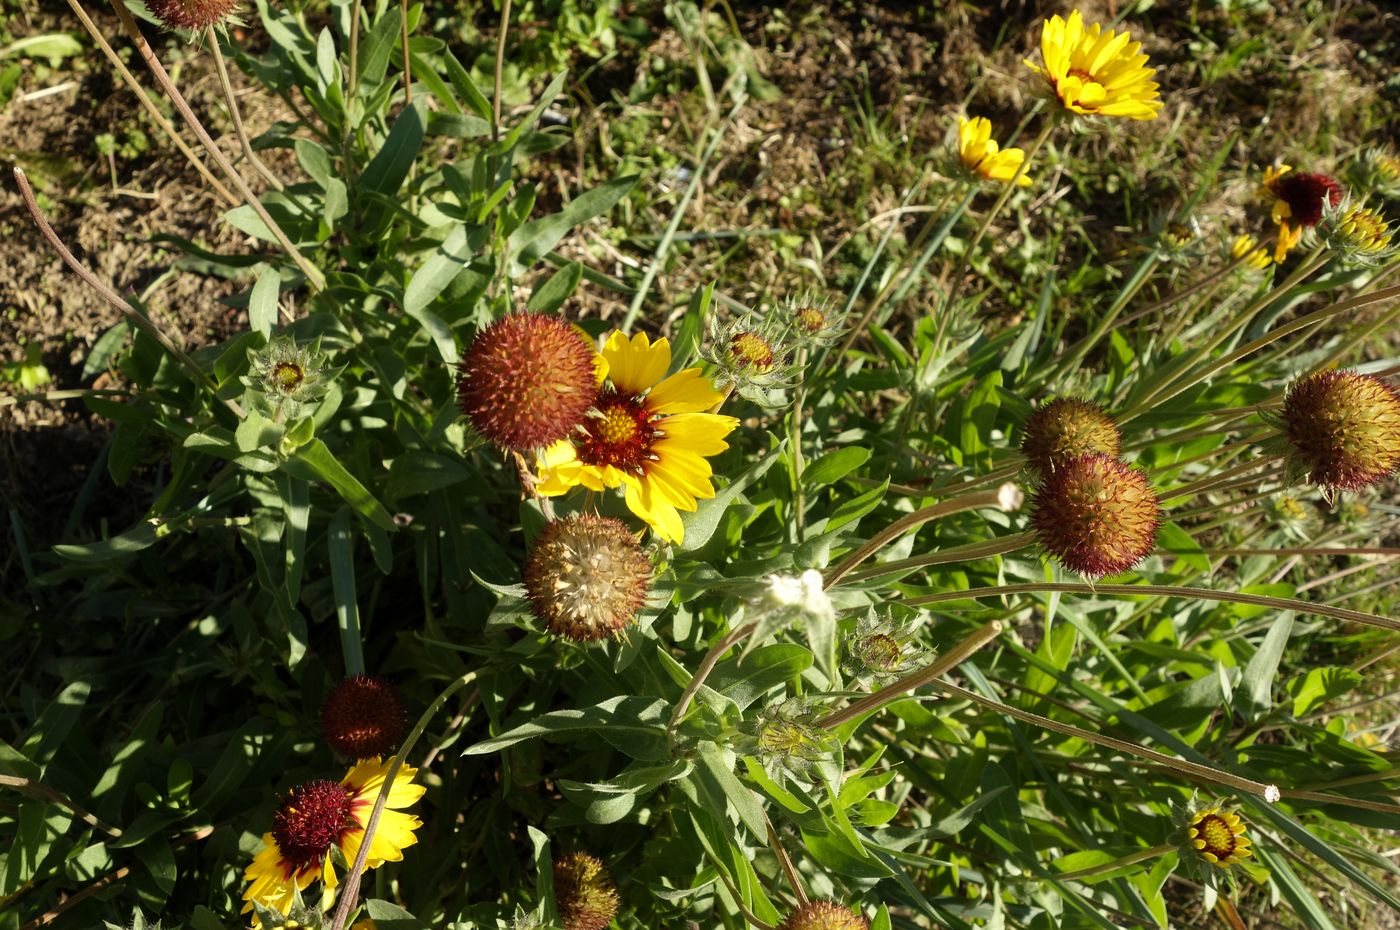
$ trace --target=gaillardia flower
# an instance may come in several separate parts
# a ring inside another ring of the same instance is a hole
[[[576,641],[588,642],[619,635],[633,622],[646,597],[653,569],[635,536],[621,521],[608,517],[580,514],[552,521],[540,533],[525,563],[524,582],[532,612],[550,632]]]
[[[1380,481],[1400,467],[1400,393],[1379,378],[1350,371],[1324,371],[1300,379],[1287,390],[1281,415],[1282,427],[1293,453],[1293,466],[1305,472],[1310,480],[1327,490],[1355,491]]]
[[[619,897],[610,875],[600,860],[586,853],[573,853],[553,862],[553,880],[556,905],[565,930],[601,930],[611,922],[619,907]]]
[[[237,0],[144,0],[145,8],[168,29],[202,30],[209,26],[217,25],[230,16],[238,6]]]
[[[1161,519],[1160,504],[1144,473],[1105,454],[1089,454],[1070,459],[1045,475],[1034,496],[1031,522],[1043,547],[1069,569],[1092,579],[1127,571],[1145,558],[1153,549]]]
[[[339,881],[332,865],[332,850],[338,850],[345,861],[353,864],[363,842],[365,827],[392,761],[374,758],[356,764],[339,783],[321,779],[296,786],[286,795],[274,815],[272,831],[262,837],[265,846],[248,866],[243,877],[250,883],[244,893],[244,914],[253,910],[253,901],[286,914],[297,893],[319,878],[323,883],[323,899],[329,902]],[[373,836],[365,867],[371,869],[389,861],[401,861],[403,849],[417,842],[414,832],[422,821],[402,811],[419,800],[426,789],[412,782],[417,770],[403,764],[397,772]]]
[[[1151,80],[1156,71],[1145,66],[1149,56],[1140,53],[1141,42],[1130,42],[1127,32],[1104,31],[1099,23],[1085,27],[1081,13],[1075,9],[1066,20],[1056,14],[1043,23],[1041,38],[1043,67],[1026,59],[1025,64],[1043,77],[1053,94],[1066,110],[1078,114],[1147,120],[1156,119],[1162,106],[1158,91],[1159,85]]]
[[[819,901],[806,902],[793,910],[779,926],[777,930],[869,930],[870,923],[866,918],[855,913],[849,908],[831,901]]]
[[[1187,829],[1187,839],[1199,857],[1209,863],[1222,867],[1226,867],[1253,855],[1252,842],[1245,834],[1246,829],[1238,814],[1231,812],[1223,812],[1218,808],[1212,807],[1200,811],[1190,819]]]
[[[558,496],[579,485],[596,491],[623,486],[627,506],[665,541],[682,542],[684,531],[678,510],[695,511],[698,499],[713,497],[712,470],[706,459],[727,449],[724,439],[739,423],[736,418],[704,412],[722,402],[724,395],[715,390],[697,367],[666,376],[672,358],[669,343],[664,337],[652,343],[644,333],[629,338],[621,332],[612,333],[601,353],[608,366],[608,381],[597,395],[584,422],[569,439],[554,443],[541,454],[537,492],[546,496]]]
[[[1121,436],[1115,423],[1098,404],[1076,397],[1061,397],[1037,407],[1026,421],[1021,447],[1022,452],[1034,467],[1043,472],[1053,470],[1072,458],[1093,453],[1116,457],[1121,449]]]
[[[252,390],[254,403],[270,411],[281,411],[287,415],[295,415],[302,406],[324,397],[327,387],[326,355],[321,351],[319,340],[299,346],[291,335],[280,334],[272,337],[262,348],[249,350],[249,373],[240,380]]]
[[[598,383],[593,349],[580,331],[558,318],[534,313],[512,313],[480,330],[465,354],[460,367],[458,386],[459,405],[478,432],[500,447],[519,452],[533,452],[565,438],[577,427],[594,401]]]
[[[376,676],[359,675],[345,678],[336,685],[327,696],[322,706],[320,722],[325,739],[332,750],[346,759],[357,760],[386,755],[396,748],[405,726],[405,707],[398,690],[386,679]]]
[[[997,142],[991,139],[991,123],[987,118],[979,117],[969,119],[960,115],[958,119],[958,149],[961,165],[970,175],[983,180],[1009,183],[1021,168],[1025,158],[1025,150],[1018,148],[1000,149]],[[1018,186],[1028,186],[1032,181],[1026,173],[1022,173],[1017,180]]]
[[[1327,175],[1307,172],[1296,172],[1287,164],[1275,164],[1266,169],[1262,185],[1265,195],[1272,198],[1272,218],[1278,226],[1278,237],[1274,258],[1275,262],[1281,262],[1300,239],[1303,230],[1314,227],[1321,219],[1324,205],[1338,205],[1345,191],[1339,181]]]

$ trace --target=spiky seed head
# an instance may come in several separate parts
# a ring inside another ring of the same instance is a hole
[[[387,680],[377,676],[359,675],[345,678],[336,685],[327,696],[321,709],[321,727],[328,745],[340,756],[356,761],[390,754],[397,746],[405,725],[405,706],[398,690]]]
[[[619,897],[610,875],[600,860],[586,853],[572,853],[555,861],[553,865],[553,878],[556,906],[566,930],[601,930],[611,922],[619,907]]]
[[[1306,172],[1290,171],[1271,180],[1268,185],[1270,191],[1289,208],[1289,218],[1293,225],[1307,228],[1315,226],[1321,217],[1324,204],[1336,205],[1340,202],[1344,193],[1344,187],[1337,179],[1325,174]]]
[[[217,25],[229,17],[238,7],[238,0],[143,0],[147,10],[168,29],[203,30],[207,27]]]
[[[1328,490],[1357,490],[1380,481],[1400,467],[1400,393],[1376,377],[1346,370],[1319,372],[1296,381],[1287,391],[1281,416],[1284,432],[1293,453],[1293,465],[1306,473],[1310,481]]]
[[[836,902],[819,900],[806,903],[793,910],[779,926],[779,930],[869,930],[870,923],[866,918],[855,913],[849,908]]]
[[[1045,475],[1035,494],[1031,522],[1043,547],[1069,569],[1092,579],[1123,572],[1138,564],[1152,551],[1161,521],[1160,504],[1145,475],[1140,471],[1107,455],[1098,453],[1074,457]]]
[[[460,365],[458,385],[459,405],[479,433],[503,448],[525,453],[540,449],[567,437],[583,420],[597,393],[594,351],[578,330],[558,318],[532,313],[514,313],[492,323],[477,334]]]
[[[618,519],[588,514],[577,514],[550,522],[541,532],[525,564],[524,583],[533,614],[553,634],[586,643],[618,635],[633,622],[646,597],[653,570],[635,535]]]
[[[1037,408],[1026,421],[1021,450],[1034,467],[1043,472],[1052,471],[1076,456],[1095,453],[1116,457],[1121,449],[1121,436],[1115,423],[1099,405],[1077,397],[1063,397],[1051,401]]]

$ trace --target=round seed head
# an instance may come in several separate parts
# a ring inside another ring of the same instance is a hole
[[[1342,184],[1333,177],[1317,173],[1289,171],[1269,182],[1269,190],[1289,207],[1289,218],[1295,226],[1308,227],[1315,226],[1321,217],[1324,203],[1335,205],[1341,201],[1344,191]]]
[[[527,559],[524,571],[524,583],[533,614],[552,633],[583,643],[619,635],[633,621],[644,602],[652,575],[651,563],[635,537],[620,520],[581,513],[552,522],[543,529]]]
[[[1295,382],[1286,393],[1282,414],[1283,429],[1294,454],[1294,464],[1304,470],[1312,482],[1330,490],[1356,490],[1377,483],[1400,467],[1400,394],[1380,379],[1350,371],[1323,371]]]
[[[1115,423],[1099,405],[1073,396],[1053,400],[1037,408],[1026,421],[1021,449],[1033,466],[1043,472],[1053,471],[1075,456],[1097,453],[1116,458],[1121,446],[1121,437]]]
[[[458,392],[460,408],[484,437],[504,448],[524,452],[540,449],[566,437],[581,423],[597,392],[594,352],[580,333],[562,320],[540,314],[520,313],[504,317],[480,331],[467,351],[459,370]]]
[[[298,869],[320,863],[345,830],[356,825],[351,815],[352,806],[350,794],[344,785],[324,779],[304,783],[295,787],[286,795],[273,818],[272,836],[283,859],[296,865]]]
[[[1034,497],[1032,523],[1042,546],[1069,569],[1090,578],[1121,573],[1135,566],[1152,551],[1162,516],[1157,498],[1144,473],[1105,454],[1089,454],[1070,459],[1045,476]]]
[[[556,906],[566,930],[601,930],[611,922],[619,907],[619,897],[611,877],[599,859],[584,853],[573,853],[554,861],[553,878]]]
[[[326,697],[321,710],[321,726],[328,745],[338,754],[348,759],[357,760],[388,755],[396,748],[405,726],[405,710],[403,701],[397,689],[383,677],[361,675],[348,677],[339,682]]]
[[[218,24],[225,20],[238,6],[237,0],[143,0],[147,10],[168,29],[202,30],[209,26]]]
[[[864,917],[856,914],[848,907],[829,901],[810,901],[791,912],[777,930],[869,930],[869,921]]]

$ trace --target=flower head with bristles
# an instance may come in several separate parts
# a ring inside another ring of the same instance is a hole
[[[1141,53],[1141,42],[1131,42],[1127,32],[1105,31],[1100,23],[1085,26],[1081,12],[1074,9],[1066,19],[1056,14],[1043,22],[1041,36],[1042,66],[1027,59],[1024,63],[1043,78],[1053,99],[1069,113],[1146,120],[1156,119],[1163,105],[1158,92],[1159,85],[1152,81],[1155,71],[1146,67],[1148,56]]]
[[[1121,436],[1115,423],[1099,404],[1075,397],[1061,397],[1044,404],[1035,409],[1026,421],[1021,447],[1022,452],[1035,468],[1043,472],[1052,471],[1074,457],[1094,453],[1117,457],[1121,447]]]
[[[143,0],[146,10],[168,29],[179,29],[201,31],[210,26],[217,26],[228,20],[239,6],[238,0]]]
[[[388,680],[376,676],[358,675],[342,679],[327,696],[322,706],[321,727],[327,743],[339,756],[356,761],[390,753],[396,748],[405,726],[404,702],[398,691]]]
[[[701,353],[713,368],[716,382],[720,384],[732,384],[739,395],[760,406],[779,407],[787,403],[781,389],[793,384],[795,372],[791,363],[793,343],[793,330],[781,312],[771,309],[767,312],[749,311],[726,323],[712,323],[709,338]]]
[[[1246,827],[1237,813],[1224,811],[1217,807],[1209,807],[1196,812],[1189,821],[1186,827],[1187,842],[1196,855],[1206,862],[1219,867],[1224,868],[1253,856],[1252,842],[1246,834]]]
[[[844,317],[829,297],[819,297],[812,293],[790,294],[784,298],[779,313],[779,321],[798,345],[812,348],[830,345],[845,332]]]
[[[866,918],[857,914],[850,908],[832,901],[816,900],[802,904],[792,911],[779,926],[777,930],[869,930],[870,924]]]
[[[556,906],[565,930],[601,930],[609,924],[618,911],[620,900],[611,876],[601,861],[592,855],[579,852],[561,857],[553,863],[553,883]]]
[[[1328,492],[1357,490],[1377,483],[1400,468],[1400,393],[1381,379],[1351,371],[1323,371],[1300,379],[1288,389],[1279,419],[1290,448],[1290,467]]]
[[[853,675],[866,677],[878,681],[894,678],[922,664],[929,654],[919,643],[914,620],[899,621],[887,611],[859,619],[854,631],[844,639],[845,666]]]
[[[494,322],[479,331],[463,357],[458,376],[458,404],[477,431],[501,448],[523,453],[539,450],[570,435],[584,419],[598,391],[596,353],[579,330],[558,318],[534,313],[513,313]]]
[[[552,634],[583,643],[619,636],[632,624],[645,601],[652,575],[652,564],[641,548],[635,535],[618,519],[587,514],[578,514],[549,522],[541,532],[525,563],[524,582],[532,613]]]
[[[1364,192],[1377,194],[1386,197],[1400,196],[1400,160],[1384,148],[1374,147],[1367,150],[1352,166],[1348,175],[1354,186]]]
[[[1379,266],[1396,253],[1395,230],[1380,212],[1360,204],[1353,204],[1345,196],[1340,203],[1326,205],[1317,226],[1317,233],[1322,243],[1346,264],[1372,267]]]
[[[1089,454],[1070,459],[1045,475],[1035,493],[1031,521],[1041,545],[1067,568],[1091,579],[1125,572],[1141,562],[1153,549],[1161,519],[1161,507],[1144,473],[1105,454]]]

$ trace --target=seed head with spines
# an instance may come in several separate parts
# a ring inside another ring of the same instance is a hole
[[[646,597],[652,574],[652,564],[633,533],[618,519],[587,514],[577,514],[550,522],[538,536],[525,564],[524,583],[533,614],[552,633],[581,643],[619,636],[633,622]]]
[[[478,432],[500,447],[523,453],[541,449],[569,436],[583,421],[598,392],[594,351],[580,331],[558,318],[534,313],[514,313],[497,320],[479,332],[465,354],[459,370],[458,391],[459,405]]]
[[[1071,570],[1092,579],[1125,572],[1140,562],[1152,551],[1161,521],[1161,507],[1145,473],[1105,454],[1089,454],[1072,458],[1044,477],[1034,496],[1031,522],[1044,549]]]
[[[1379,482],[1400,467],[1400,393],[1379,378],[1345,370],[1331,370],[1310,375],[1295,382],[1287,391],[1281,415],[1282,429],[1290,447],[1290,466],[1306,474],[1309,480],[1328,491],[1354,491]]]
[[[405,725],[404,702],[397,689],[387,680],[377,676],[359,675],[345,678],[332,689],[322,705],[321,726],[328,745],[342,757],[356,761],[390,754],[397,746]]]
[[[553,880],[556,905],[565,930],[601,930],[609,924],[618,911],[619,897],[611,876],[600,860],[586,853],[572,853],[555,861],[553,865]]]
[[[1060,397],[1038,407],[1026,421],[1021,449],[1032,465],[1042,472],[1052,471],[1076,456],[1095,453],[1116,457],[1121,449],[1121,436],[1115,423],[1099,405],[1077,397]]]
[[[869,922],[866,918],[855,913],[849,908],[835,902],[818,900],[805,903],[793,910],[779,926],[778,930],[869,930]]]

